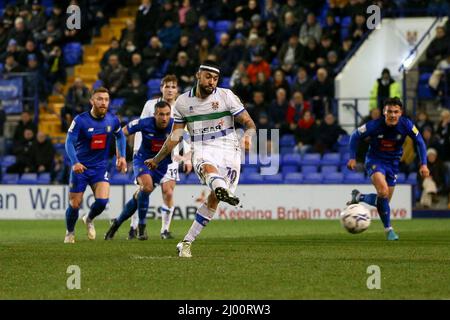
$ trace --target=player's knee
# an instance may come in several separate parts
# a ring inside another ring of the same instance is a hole
[[[169,201],[173,199],[173,190],[169,188],[164,191],[164,196],[165,200]]]
[[[151,193],[153,190],[153,186],[149,185],[143,185],[141,188],[142,191],[146,193]]]
[[[381,198],[388,198],[389,196],[389,188],[385,187],[387,188],[380,188],[377,193],[377,196]]]
[[[72,209],[76,210],[80,209],[81,205],[81,200],[75,199],[71,199],[69,202],[69,203],[72,208]]]

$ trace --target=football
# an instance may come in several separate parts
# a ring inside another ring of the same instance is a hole
[[[370,226],[371,220],[370,215],[370,211],[364,206],[360,204],[352,204],[347,207],[341,214],[341,223],[344,228],[349,232],[353,234],[361,233],[366,230]]]

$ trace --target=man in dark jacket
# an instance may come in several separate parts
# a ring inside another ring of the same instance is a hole
[[[49,172],[52,170],[55,151],[54,147],[51,141],[44,132],[38,132],[35,140],[32,145],[32,153],[34,165],[33,171],[40,173],[45,172]]]
[[[334,115],[328,112],[325,117],[323,122],[318,126],[315,148],[316,153],[317,152],[323,153],[327,152],[334,151],[334,146],[338,140],[340,135],[348,134],[342,127],[337,124]]]

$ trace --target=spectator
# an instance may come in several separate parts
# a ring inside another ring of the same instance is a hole
[[[70,173],[69,166],[66,165],[64,160],[64,156],[60,153],[55,153],[52,170],[51,171],[51,180],[53,184],[68,184],[68,178]]]
[[[118,94],[121,97],[125,98],[125,101],[122,107],[118,113],[121,115],[131,117],[139,117],[142,111],[142,106],[146,103],[147,99],[147,89],[146,85],[142,83],[140,76],[137,74],[133,74],[129,86],[126,88],[121,90]]]
[[[260,72],[264,73],[266,79],[270,78],[271,74],[271,72],[270,65],[263,59],[261,50],[258,50],[254,52],[253,60],[252,61],[249,65],[247,69],[247,72],[252,83],[256,83],[257,79],[257,74]]]
[[[193,61],[192,61],[196,66],[199,62],[195,59],[197,55],[197,52],[195,48],[190,42],[189,36],[186,34],[182,34],[178,42],[172,49],[170,55],[170,60],[175,60],[179,52],[183,51],[187,53],[187,55],[193,59]]]
[[[353,41],[351,37],[348,37],[343,40],[341,48],[339,50],[339,55],[340,59],[345,59],[349,53],[350,53],[353,48]]]
[[[368,29],[366,25],[366,19],[364,14],[357,14],[355,17],[353,22],[350,27],[350,32],[353,42],[357,43],[358,42],[362,39],[363,35],[368,31]]]
[[[54,20],[48,20],[46,24],[46,29],[41,32],[40,34],[36,34],[35,39],[39,42],[43,43],[48,46],[60,45],[62,38],[62,31],[55,26],[55,24]]]
[[[334,115],[328,112],[325,117],[323,122],[319,126],[317,131],[318,133],[316,137],[316,142],[314,147],[315,151],[322,154],[326,152],[330,152],[334,151],[334,147],[338,140],[340,135],[344,135],[348,133],[340,127],[342,126],[337,124]]]
[[[438,140],[439,145],[438,150],[441,156],[441,159],[446,162],[446,164],[450,170],[450,113],[449,109],[441,111],[439,123],[438,122],[436,133]]]
[[[334,81],[328,77],[327,71],[323,68],[319,68],[317,72],[317,79],[312,81],[311,85],[310,85],[306,94],[307,98],[311,100],[312,107],[312,111],[316,119],[319,120],[323,119],[325,113],[329,112],[334,98]]]
[[[309,38],[312,37],[314,38],[316,42],[319,42],[321,37],[322,30],[320,25],[316,20],[316,16],[311,11],[307,16],[306,20],[302,25],[300,30],[299,39],[300,43],[305,46],[307,43]]]
[[[259,8],[258,2],[255,0],[249,0],[247,4],[248,5],[240,5],[235,8],[236,15],[243,18],[246,21],[250,21],[251,17],[261,12]]]
[[[208,25],[208,20],[206,16],[200,16],[198,23],[198,25],[195,31],[192,36],[194,44],[195,44],[199,45],[202,39],[206,38],[208,40],[210,47],[214,46],[216,42],[215,32]]]
[[[34,141],[34,134],[33,130],[29,129],[25,129],[23,132],[23,137],[18,141],[20,142],[15,143],[13,149],[13,153],[16,157],[16,162],[7,168],[7,173],[17,173],[21,174],[24,173],[33,172],[34,167],[35,163],[33,156],[32,148]]]
[[[45,102],[49,92],[48,91],[45,74],[43,68],[39,63],[38,58],[33,54],[28,55],[27,67],[24,71],[30,74],[24,77],[24,83],[25,81],[24,93],[26,97],[31,98],[37,97],[40,102]]]
[[[287,41],[292,34],[299,34],[300,27],[301,25],[292,11],[288,11],[284,14],[283,19],[284,17],[284,22],[282,25],[282,32],[281,30],[282,36],[282,41]]]
[[[444,27],[438,26],[436,29],[436,36],[431,42],[426,51],[426,59],[421,65],[421,66],[430,68],[431,70],[435,68],[439,61],[440,61],[450,54],[450,45],[449,40]]]
[[[205,60],[207,60],[208,55],[211,53],[211,47],[209,42],[207,38],[203,38],[202,40],[201,38],[200,44],[198,48],[198,60],[201,65]]]
[[[335,45],[341,43],[341,29],[340,25],[336,23],[335,18],[335,17],[332,13],[328,13],[326,17],[325,24],[325,25],[322,29],[322,34],[325,35],[330,38]]]
[[[433,134],[433,128],[431,127],[425,126],[427,127],[424,127],[422,132],[421,133],[424,141],[427,148],[434,148],[438,150],[440,150],[439,145],[439,140],[437,136]]]
[[[327,55],[326,67],[327,71],[330,76],[330,78],[333,78],[334,79],[337,74],[338,69],[339,65],[338,56],[336,52],[337,51],[329,51]]]
[[[83,112],[88,110],[90,106],[90,95],[88,87],[84,84],[81,78],[75,78],[73,85],[69,88],[66,97],[65,106],[61,109],[62,127],[62,131],[67,131],[69,125],[72,121],[75,116]]]
[[[22,66],[26,66],[28,63],[28,57],[30,54],[34,54],[34,55],[37,59],[39,64],[42,65],[44,61],[44,57],[40,51],[36,46],[36,44],[33,39],[28,39],[25,44],[25,47],[23,51],[21,51],[17,59],[17,60]]]
[[[57,83],[62,83],[62,84],[66,83],[66,78],[67,76],[61,49],[59,46],[54,46],[49,54],[47,62],[48,68],[48,72],[47,77],[51,85],[55,85]]]
[[[65,29],[66,23],[66,19],[65,12],[63,12],[63,8],[64,4],[59,2],[55,1],[54,5],[53,5],[49,20],[47,21],[51,21],[54,26],[55,29],[61,32]]]
[[[23,67],[15,60],[15,56],[13,54],[9,54],[6,56],[5,63],[3,69],[3,73],[6,75],[10,73],[18,73],[23,72],[25,71]]]
[[[121,48],[125,48],[128,41],[130,41],[137,44],[138,38],[136,30],[136,25],[134,21],[130,19],[129,18],[126,22],[126,26],[125,28],[121,30],[121,36],[119,41],[120,45]]]
[[[260,15],[258,14],[254,14],[251,18],[250,31],[255,33],[258,34],[259,37],[265,37],[266,31],[264,25],[262,24],[262,20]]]
[[[423,132],[426,127],[430,128],[432,134],[434,131],[434,125],[432,121],[430,120],[428,114],[427,115],[426,111],[419,111],[417,114],[415,124],[420,133],[423,135]]]
[[[31,114],[27,111],[23,111],[21,114],[20,119],[16,127],[14,132],[13,139],[14,144],[19,144],[23,139],[25,130],[29,129],[33,132],[33,136],[35,135],[37,131],[37,127],[35,123],[33,121]]]
[[[234,70],[230,79],[230,85],[233,89],[237,84],[239,84],[242,78],[243,77],[247,75],[246,70],[246,62],[244,61],[240,61]]]
[[[249,27],[248,25],[243,18],[238,16],[228,32],[227,32],[230,36],[233,40],[238,33],[242,34],[244,37],[248,37],[249,35]]]
[[[298,39],[298,35],[293,33],[289,38],[289,41],[284,43],[278,53],[278,59],[281,65],[281,69],[288,74],[292,75],[295,69],[295,67],[301,64],[303,49],[301,44],[300,44]]]
[[[164,22],[163,20],[163,27],[159,29],[158,34],[157,32],[158,37],[162,43],[163,44],[163,48],[170,51],[176,44],[179,39],[181,32],[181,31],[178,25],[173,22],[168,16]]]
[[[149,42],[149,46],[143,49],[142,56],[143,60],[148,69],[147,74],[151,77],[154,73],[156,71],[160,69],[166,59],[166,52],[163,48],[162,44],[157,36],[152,36]]]
[[[315,39],[316,38],[310,37],[305,48],[304,47],[303,58],[301,64],[303,66],[308,70],[308,74],[312,74],[315,73],[318,67],[317,64],[317,60],[319,56],[319,48]]]
[[[167,20],[167,18],[168,18],[175,23],[173,24],[179,24],[179,15],[177,11],[174,7],[172,0],[164,0],[161,2],[162,6],[159,15],[159,21],[163,22]],[[162,28],[163,27],[162,23],[160,24],[159,24],[158,28]]]
[[[299,2],[301,1],[293,0],[287,0],[286,4],[283,5],[280,10],[279,15],[280,20],[279,23],[283,26],[285,22],[285,17],[287,12],[291,12],[291,15],[297,18],[298,19],[298,23],[302,24],[304,22],[305,18],[305,9]],[[297,33],[298,35],[298,31],[297,29]]]
[[[255,91],[259,91],[263,92],[267,101],[271,101],[273,98],[272,94],[270,81],[268,80],[263,72],[258,72],[257,77],[256,83],[253,84],[253,90]]]
[[[38,132],[36,136],[36,140],[33,141],[32,150],[34,166],[33,171],[38,173],[49,172],[52,170],[55,151],[54,147],[51,141],[44,132]]]
[[[118,42],[117,38],[113,37],[111,40],[110,47],[108,50],[106,50],[102,57],[100,64],[101,68],[105,68],[107,66],[108,62],[110,56],[114,54],[118,56],[121,64],[124,65],[126,59],[126,55],[124,49],[123,50],[120,46],[119,40]]]
[[[312,150],[313,147],[316,142],[317,126],[314,118],[310,110],[305,110],[302,115],[301,119],[298,122],[298,124],[294,130],[294,134],[296,142],[295,151],[299,152],[302,154],[306,153]]]
[[[273,20],[276,25],[276,21],[275,19],[279,17],[280,6],[276,1],[272,0],[266,0],[264,8],[262,10],[262,19],[266,21]]]
[[[43,7],[40,4],[38,0],[33,0],[32,3],[31,19],[28,23],[27,28],[33,32],[33,34],[43,31],[46,25],[47,18],[44,11]]]
[[[264,92],[262,91],[256,91],[256,89],[253,93],[253,97],[252,101],[253,102],[248,105],[247,109],[252,119],[259,119],[260,115],[263,113],[267,114],[268,111],[268,107],[265,101],[264,96]]]
[[[247,74],[245,74],[240,80],[240,81],[233,86],[233,92],[240,98],[244,105],[246,105],[252,101],[253,95],[253,87]]]
[[[151,36],[156,35],[158,25],[160,9],[158,5],[157,1],[149,0],[142,0],[137,12],[135,20],[136,26],[136,30],[140,30],[137,34],[137,46],[140,48],[144,48],[148,40]]]
[[[127,69],[120,64],[118,55],[114,54],[109,55],[108,64],[99,74],[99,78],[103,83],[106,88],[110,91],[112,97],[116,96],[118,91],[125,86],[126,81]]]
[[[139,52],[137,47],[136,47],[135,43],[131,41],[127,41],[125,45],[125,47],[123,51],[123,63],[120,59],[120,57],[119,56],[119,60],[124,67],[129,68],[131,64],[131,61],[132,55]]]
[[[6,53],[8,44],[8,33],[4,25],[3,21],[0,16],[0,52],[2,53]],[[2,63],[3,59],[2,56],[4,55],[2,54],[0,54],[0,60]]]
[[[445,178],[446,178],[446,170],[444,165],[438,156],[437,150],[431,148],[427,150],[427,158],[428,162],[427,164],[430,171],[430,175],[426,178],[422,178],[419,174],[418,176],[419,182],[419,186],[422,192],[420,200],[420,203],[423,207],[428,208],[432,207],[433,203],[436,203],[438,200],[437,196],[442,193],[447,194],[448,190],[447,189]]]
[[[139,77],[141,81],[141,83],[147,83],[148,79],[149,79],[148,68],[144,63],[142,60],[142,57],[140,53],[136,52],[131,56],[131,64],[128,69],[127,74],[127,83],[131,83],[131,79],[135,76]]]
[[[234,69],[234,67],[231,60],[232,60],[230,42],[230,36],[226,33],[221,33],[220,40],[216,47],[213,49],[212,53],[216,55],[219,62],[220,69],[223,76],[230,76]]]
[[[318,56],[323,58],[326,59],[327,59],[328,53],[334,50],[334,47],[331,38],[326,35],[322,35],[320,40],[319,51],[319,52]]]
[[[237,34],[235,38],[232,42],[230,48],[230,54],[229,58],[230,68],[233,72],[234,69],[240,61],[244,60],[247,55],[247,49],[245,43],[245,39],[243,35],[239,34]]]
[[[275,19],[271,19],[266,22],[266,31],[264,36],[265,38],[265,42],[268,46],[269,53],[268,56],[268,60],[271,64],[273,60],[273,59],[277,57],[279,48],[282,47],[283,43],[282,40],[282,36]]]
[[[305,112],[306,110],[310,110],[310,106],[308,102],[304,100],[304,97],[302,93],[298,91],[293,93],[292,98],[287,109],[286,120],[289,125],[289,130],[293,133],[298,125],[300,120]]]
[[[271,85],[270,92],[276,92],[278,88],[282,88],[286,90],[287,96],[290,96],[290,87],[289,83],[286,79],[284,72],[280,69],[279,69],[274,72],[272,82],[271,80]]]
[[[191,4],[189,0],[183,0],[182,5],[179,10],[178,12],[179,18],[179,23],[182,28],[187,32],[190,34],[191,32],[195,27],[195,26],[198,22],[198,17],[195,8],[191,6]]]
[[[385,99],[390,98],[397,97],[401,98],[401,89],[400,84],[391,77],[389,69],[385,68],[382,72],[381,77],[377,79],[370,93],[370,110],[377,107],[381,109],[383,108],[383,103]]]
[[[168,66],[168,74],[175,74],[178,80],[178,84],[180,87],[180,92],[184,92],[193,85],[195,78],[195,65],[191,61],[185,51],[178,52],[177,61]]]
[[[14,28],[10,31],[9,35],[11,39],[15,39],[17,43],[18,47],[19,50],[23,50],[25,46],[27,40],[28,40],[30,33],[26,28],[24,20],[22,17],[17,17],[15,20],[14,24]]]
[[[276,91],[276,98],[272,101],[268,111],[268,114],[271,120],[272,128],[279,129],[281,134],[287,133],[286,117],[288,106],[288,102],[286,90],[283,88],[278,88]]]
[[[292,91],[300,91],[304,96],[308,89],[312,82],[312,78],[311,80],[308,75],[307,70],[305,67],[300,67],[299,69],[298,67],[297,75],[294,82],[292,86]]]

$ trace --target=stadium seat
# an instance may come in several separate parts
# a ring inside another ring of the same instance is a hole
[[[305,154],[304,154],[301,160],[301,164],[304,165],[319,165],[320,163],[321,157],[320,153],[307,153]]]
[[[303,183],[308,184],[318,184],[322,183],[323,179],[323,175],[320,173],[306,173],[308,174],[304,174],[304,176]]]
[[[406,174],[404,173],[399,173],[398,172],[397,177],[396,183],[399,184],[404,184],[406,181]]]
[[[125,173],[116,173],[110,177],[110,184],[113,185],[122,185],[132,183],[132,179],[131,179],[129,174]]]
[[[50,184],[51,182],[51,180],[50,173],[42,173],[38,175],[38,179],[37,183],[40,184]]]
[[[296,153],[289,153],[291,154],[286,154],[282,156],[282,166],[287,166],[285,165],[292,166],[296,166],[300,165],[301,161],[301,155]]]
[[[344,177],[343,173],[339,172],[331,172],[327,174],[323,174],[323,183],[328,184],[342,184]]]
[[[341,155],[341,165],[346,165],[348,161],[350,158],[350,152],[342,152]]]
[[[339,146],[343,146],[347,147],[350,141],[350,135],[346,135],[342,134],[344,135],[340,135],[337,142]]]
[[[7,167],[15,163],[16,161],[16,156],[12,155],[7,155],[5,156],[4,156],[1,162],[2,167]]]
[[[200,183],[198,178],[196,174],[192,172],[193,173],[191,173],[187,176],[185,182],[186,180],[186,184],[198,184]]]
[[[220,20],[215,22],[213,30],[216,32],[227,32],[229,29],[231,25],[231,21],[227,20]]]
[[[335,165],[326,165],[321,167],[321,171],[324,176],[328,174],[338,172],[338,167]]]
[[[221,83],[221,87],[226,88],[228,88],[229,90],[230,86],[230,82],[231,78],[229,77],[223,77]]]
[[[154,79],[149,79],[147,83],[147,87],[148,87],[150,92],[152,92],[152,94],[157,94],[160,92],[160,88],[161,80],[160,78],[152,78]]]
[[[263,176],[264,181],[265,183],[274,184],[281,184],[284,182],[283,175],[279,173],[278,174],[272,175],[267,175]]]
[[[417,183],[417,173],[415,172],[411,172],[413,173],[409,173],[408,177],[405,183],[407,184],[416,185]]]
[[[325,153],[322,158],[320,163],[322,164],[320,165],[340,165],[341,157],[339,153]]]
[[[280,147],[291,147],[293,148],[296,144],[295,138],[294,135],[288,134],[284,135],[280,138]]]
[[[243,167],[243,172],[247,173],[245,174],[255,173],[259,173],[259,167],[254,165],[246,165],[244,166]]]
[[[177,181],[177,184],[186,184],[186,175],[185,173],[181,173],[180,171],[179,176],[179,181]]]
[[[264,179],[263,176],[258,173],[252,173],[248,174],[245,174],[244,176],[244,180],[246,184],[262,184],[264,183]]]
[[[344,172],[344,176],[346,174],[356,172],[354,171],[353,171],[347,168],[346,164],[342,164],[344,165],[341,165],[340,170],[343,174]]]
[[[359,184],[364,184],[366,181],[364,174],[365,173],[357,172],[350,172],[344,175],[344,183],[349,184],[356,184],[361,183]]]
[[[66,66],[71,66],[82,63],[83,49],[81,43],[77,42],[70,42],[72,43],[67,43],[63,48],[63,52],[64,62]]]
[[[283,175],[285,175],[289,173],[293,173],[298,172],[298,167],[294,165],[288,165],[286,166],[282,166],[281,171]]]
[[[281,147],[280,150],[280,154],[285,155],[283,154],[293,153],[294,151],[294,147],[290,146],[286,147]]]
[[[435,96],[436,95],[432,92],[430,87],[429,87],[428,83],[424,84],[420,84],[419,82],[418,89],[418,97],[421,99],[433,99]]]
[[[19,179],[19,174],[4,174],[2,177],[2,183],[5,184],[17,184],[17,183]]]
[[[110,108],[111,112],[115,113],[121,108],[125,101],[125,99],[123,98],[115,98],[114,100],[113,98],[110,104]]]
[[[99,79],[95,81],[92,87],[93,91],[94,90],[102,86],[103,86],[103,81]]]
[[[311,173],[317,173],[318,171],[318,166],[312,165],[303,165],[301,168],[301,173],[305,175]]]
[[[35,173],[26,173],[22,174],[17,183],[20,184],[36,184],[38,181],[37,174]]]
[[[303,175],[300,173],[289,173],[285,175],[285,179],[284,180],[285,184],[301,184],[303,181]]]

